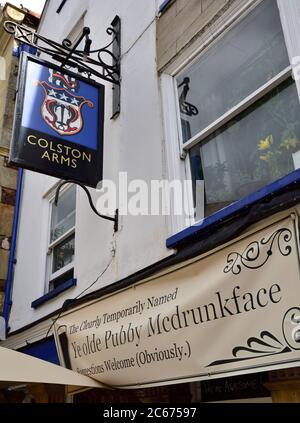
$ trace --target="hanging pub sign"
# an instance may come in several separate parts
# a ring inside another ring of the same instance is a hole
[[[27,54],[23,53],[21,57],[16,110],[10,155],[10,161],[18,166],[66,180],[72,179],[92,187],[96,187],[98,182],[102,180],[103,155],[104,90],[104,86],[81,77],[66,70]]]

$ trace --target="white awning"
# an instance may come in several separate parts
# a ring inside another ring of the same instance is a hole
[[[85,376],[73,371],[37,358],[6,348],[0,347],[0,381],[5,382],[45,383],[78,386],[90,388],[109,388],[89,377]]]

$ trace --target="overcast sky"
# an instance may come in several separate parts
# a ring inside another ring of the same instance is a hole
[[[7,2],[8,2],[17,6],[20,7],[20,4],[22,4],[24,8],[27,8],[35,12],[40,14],[42,12],[45,1],[46,0],[8,0]],[[6,2],[5,0],[0,0],[1,4],[5,4]]]

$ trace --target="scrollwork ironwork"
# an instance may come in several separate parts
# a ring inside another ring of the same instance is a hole
[[[89,28],[84,28],[82,35],[72,48],[72,42],[68,39],[64,39],[61,44],[47,38],[26,27],[11,21],[7,21],[3,24],[5,31],[13,35],[16,40],[29,46],[37,49],[38,52],[49,55],[55,60],[60,62],[62,67],[77,69],[81,73],[89,77],[94,76],[118,85],[120,84],[120,55],[116,56],[113,52],[108,49],[119,40],[119,32],[115,30],[112,26],[106,29],[106,33],[112,37],[112,40],[102,48],[91,50],[90,46],[92,42],[88,36],[89,32]],[[76,48],[85,36],[86,42],[84,50],[77,50]],[[101,70],[96,70],[97,66]]]
[[[62,42],[63,47],[68,48],[68,49],[71,48],[72,44],[72,42],[68,39],[64,39]]]
[[[67,180],[59,183],[56,189],[54,203],[56,207],[59,199],[59,194],[62,187],[66,184],[73,184],[77,185],[82,188],[85,192],[86,194],[91,208],[96,215],[106,220],[108,220],[114,222],[114,231],[117,232],[118,230],[119,212],[117,208],[115,211],[115,216],[113,217],[101,214],[97,210],[93,203],[91,195],[87,188],[81,183],[75,180]]]
[[[178,89],[182,87],[182,92],[179,98],[179,104],[181,113],[186,115],[189,116],[194,116],[198,115],[199,112],[196,106],[186,101],[186,98],[189,91],[190,78],[186,77],[185,77],[182,83],[178,85]]]

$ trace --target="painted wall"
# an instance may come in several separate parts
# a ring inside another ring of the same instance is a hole
[[[40,33],[61,42],[71,31],[76,23],[86,11],[84,25],[91,28],[92,47],[99,48],[109,42],[105,30],[117,13],[120,17],[122,25],[122,82],[121,115],[115,120],[110,120],[111,112],[111,84],[106,84],[106,101],[104,161],[104,178],[118,180],[118,171],[128,172],[128,179],[142,179],[148,181],[165,177],[163,158],[163,127],[158,78],[156,68],[156,23],[155,19],[159,2],[154,0],[113,0],[87,1],[73,0],[65,4],[60,14],[55,13],[61,0],[50,0],[40,26]],[[58,309],[67,298],[73,298],[97,278],[112,258],[112,250],[116,248],[116,254],[111,265],[100,280],[92,288],[97,289],[127,276],[163,258],[171,253],[165,247],[165,240],[167,236],[166,217],[130,216],[121,217],[121,229],[117,234],[113,234],[113,224],[97,217],[91,210],[84,192],[79,189],[77,193],[76,242],[75,275],[77,279],[77,287],[71,289],[35,310],[31,309],[31,302],[45,293],[45,268],[48,231],[49,203],[44,197],[57,180],[37,173],[25,171],[22,205],[13,290],[13,302],[10,323],[11,331],[16,330]],[[95,190],[90,190],[95,203],[99,195]]]

